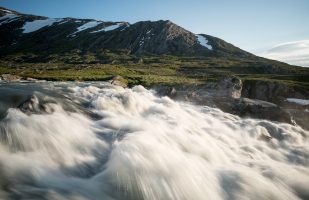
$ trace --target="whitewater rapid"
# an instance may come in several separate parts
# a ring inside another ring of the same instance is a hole
[[[301,128],[287,124],[255,119],[244,119],[223,112],[218,109],[181,102],[176,102],[167,97],[158,97],[155,91],[145,89],[141,86],[136,86],[131,89],[125,89],[102,82],[92,83],[46,83],[34,84],[0,84],[0,106],[2,113],[0,121],[0,199],[89,199],[120,200],[124,199],[135,200],[203,200],[207,199],[214,200],[262,200],[309,199],[309,133]]]

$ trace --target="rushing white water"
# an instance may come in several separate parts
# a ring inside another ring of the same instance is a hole
[[[48,83],[40,85],[44,90],[33,93],[31,109],[26,112],[24,108],[11,106],[0,122],[0,199],[129,199],[136,200],[141,199],[150,200],[187,199],[191,200],[208,199],[215,200],[219,199],[238,200],[246,199],[259,200],[309,199],[309,154],[308,131],[290,125],[252,119],[242,119],[213,108],[197,106],[174,101],[166,97],[157,97],[154,91],[147,90],[140,85],[129,90],[103,83],[90,84],[64,83]],[[68,109],[64,102],[58,100],[63,99],[73,105],[81,110]],[[84,107],[93,114],[83,111]],[[24,92],[25,86],[20,86]],[[56,96],[50,95],[57,92]],[[8,87],[2,84],[2,88]],[[48,90],[48,96],[44,96]]]

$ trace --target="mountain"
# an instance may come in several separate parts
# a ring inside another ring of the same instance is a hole
[[[142,79],[147,75],[160,76],[160,79],[169,80],[181,77],[186,81],[203,81],[213,76],[228,74],[233,74],[246,77],[258,74],[272,74],[290,76],[297,76],[297,80],[307,80],[309,73],[307,69],[256,56],[218,38],[205,34],[196,34],[189,31],[168,20],[152,21],[143,21],[132,24],[125,22],[114,22],[89,19],[65,18],[51,18],[21,13],[0,7],[0,73],[11,73],[36,77],[36,78],[69,79],[97,80],[112,74],[119,74],[131,77]],[[182,78],[178,82],[183,82]]]
[[[220,39],[204,34],[195,34],[179,26],[168,20],[166,21],[161,20],[153,22],[149,21],[144,21],[133,24],[126,22],[108,22],[90,19],[60,18],[50,18],[38,16],[22,14],[5,8],[0,8],[0,24],[1,30],[0,34],[1,38],[0,42],[2,55],[11,52],[24,51],[52,53],[61,53],[70,51],[74,49],[78,49],[84,52],[96,52],[102,49],[117,50],[126,50],[129,54],[144,55],[154,54],[157,55],[167,54],[180,55],[226,55],[249,57],[252,55]]]

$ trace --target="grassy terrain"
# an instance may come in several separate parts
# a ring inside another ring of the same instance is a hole
[[[180,84],[202,84],[206,81],[212,81],[220,76],[233,74],[238,76],[245,80],[258,80],[277,81],[309,88],[309,68],[304,68],[291,66],[275,61],[272,63],[263,59],[255,60],[237,58],[195,57],[181,57],[168,55],[160,56],[150,56],[138,57],[119,52],[115,53],[105,52],[101,56],[89,54],[82,54],[79,52],[73,52],[62,55],[49,55],[43,58],[32,54],[23,54],[11,55],[0,59],[0,74],[8,73],[33,78],[51,80],[79,80],[92,81],[105,80],[114,75],[120,75],[126,78],[130,85],[141,84],[145,86],[149,86],[161,84],[171,85]]]

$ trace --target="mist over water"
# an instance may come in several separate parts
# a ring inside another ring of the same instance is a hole
[[[197,200],[202,199],[221,200],[240,200],[244,199],[259,200],[309,199],[309,151],[308,132],[299,127],[270,121],[251,119],[243,119],[214,108],[198,106],[183,102],[176,102],[166,97],[157,97],[154,92],[139,86],[127,89],[102,83],[57,83],[4,85],[0,86],[1,115],[0,126],[0,199],[95,199],[108,199],[153,200],[162,199]]]

